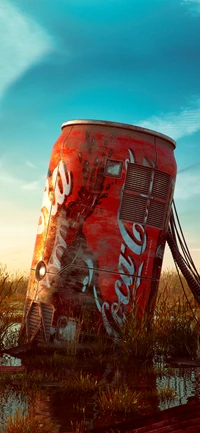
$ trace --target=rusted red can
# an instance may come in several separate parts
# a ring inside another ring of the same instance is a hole
[[[41,339],[47,344],[50,340],[61,342],[65,340],[65,330],[69,325],[68,318],[73,315],[74,307],[82,305],[96,309],[102,317],[105,328],[109,335],[116,337],[119,328],[126,319],[126,315],[136,306],[140,316],[154,309],[166,240],[166,234],[176,178],[176,163],[174,157],[175,142],[167,136],[135,126],[111,122],[76,120],[62,124],[62,132],[52,150],[37,233],[36,241],[27,293],[23,329],[26,341]]]

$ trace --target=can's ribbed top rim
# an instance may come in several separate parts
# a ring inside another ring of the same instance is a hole
[[[109,126],[118,128],[123,129],[127,129],[151,135],[161,138],[169,142],[173,145],[174,148],[176,148],[176,142],[170,137],[166,135],[149,129],[134,125],[116,122],[99,120],[91,120],[87,119],[89,120],[72,120],[65,122],[61,125],[61,129],[65,128],[66,126],[81,125],[98,125],[105,126],[109,127]]]

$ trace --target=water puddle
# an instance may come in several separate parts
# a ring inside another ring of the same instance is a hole
[[[4,425],[7,417],[14,414],[18,409],[22,409],[27,413],[31,414],[42,421],[49,418],[58,426],[57,432],[69,432],[84,431],[83,425],[92,428],[107,426],[116,422],[124,420],[124,414],[117,415],[107,412],[102,412],[94,398],[95,393],[90,393],[86,394],[82,393],[70,395],[66,392],[61,391],[57,389],[52,392],[52,383],[47,383],[42,390],[35,389],[35,392],[26,393],[15,386],[16,382],[15,373],[5,372],[0,371],[0,377],[6,374],[13,379],[13,386],[7,387],[1,380],[0,387],[0,399],[1,403],[0,422],[0,426]],[[90,367],[89,359],[79,363],[77,370],[78,372],[82,371],[104,381],[105,387],[109,384],[110,387],[119,387],[123,384],[139,392],[144,396],[143,400],[144,406],[142,410],[142,414],[146,414],[161,410],[186,403],[193,397],[200,398],[200,367],[178,367],[174,368],[159,364],[153,363],[147,368],[142,364],[136,368],[134,363],[128,366],[115,369],[111,363]],[[21,366],[21,360],[4,354],[0,359],[0,366],[13,366],[17,367]],[[137,415],[127,414],[125,419],[132,418]],[[72,366],[74,372],[77,368]],[[83,370],[79,370],[81,365]]]

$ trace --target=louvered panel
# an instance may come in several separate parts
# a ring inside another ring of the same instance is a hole
[[[138,196],[125,192],[124,191],[122,202],[120,213],[120,218],[125,220],[128,221],[142,223],[144,222],[145,215],[147,203],[147,199],[143,197]]]
[[[154,178],[153,186],[152,191],[152,195],[157,198],[159,198],[163,200],[167,200],[170,183],[170,176],[166,173],[161,172],[159,171],[155,171]]]
[[[147,221],[147,224],[156,228],[162,229],[163,228],[166,212],[166,204],[158,201],[152,200],[151,199],[150,203]]]
[[[42,327],[40,327],[38,332],[37,333],[35,340],[39,343],[43,344],[45,341],[44,332]]]
[[[34,338],[36,335],[36,340],[40,342],[44,342],[44,341],[48,342],[50,337],[50,329],[52,324],[54,309],[55,308],[51,305],[46,304],[42,303],[32,302],[31,299],[29,303],[29,300],[27,304],[27,309],[28,313],[27,316],[27,323],[28,339]],[[28,312],[28,305],[30,305],[31,301],[32,303],[30,308]]]
[[[148,195],[150,182],[151,178],[152,170],[151,168],[137,165],[133,163],[129,163],[128,166],[125,184],[125,190],[127,190],[140,193],[146,195]]]
[[[41,303],[41,310],[43,321],[43,325],[45,329],[44,328],[45,338],[46,342],[48,342],[50,337],[50,330],[52,323],[54,310],[53,306],[47,304]]]
[[[39,303],[33,302],[31,306],[30,310],[27,317],[27,321],[28,335],[29,339],[33,337],[36,333],[40,323],[39,307],[38,304]]]
[[[29,324],[32,324],[33,326],[37,326],[38,322],[39,324],[39,319],[37,315],[37,317],[33,315],[35,313],[31,312],[31,314],[29,314],[28,320]]]

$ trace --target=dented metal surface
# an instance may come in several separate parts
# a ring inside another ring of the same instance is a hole
[[[56,335],[67,335],[64,330],[58,331],[59,323],[64,324],[63,317],[67,318],[71,315],[78,318],[81,305],[87,306],[88,310],[94,307],[102,318],[107,333],[113,337],[117,337],[119,328],[124,322],[128,313],[137,305],[140,316],[154,308],[165,246],[167,229],[176,176],[176,165],[174,154],[175,143],[170,138],[158,133],[137,127],[109,122],[87,121],[73,121],[62,125],[62,132],[54,146],[50,160],[39,221],[27,293],[27,298],[21,335],[21,341],[28,342],[35,339],[46,344],[55,342]]]

